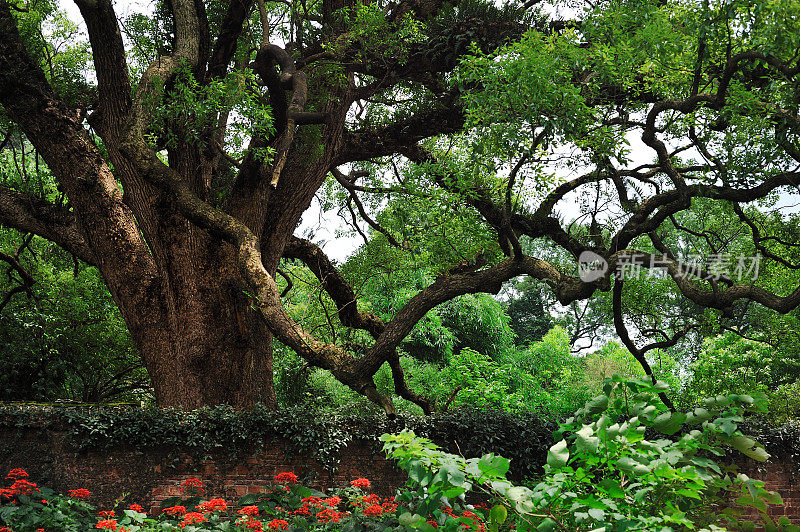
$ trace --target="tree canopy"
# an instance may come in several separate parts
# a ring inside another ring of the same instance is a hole
[[[647,354],[727,330],[793,357],[800,292],[797,212],[790,206],[800,182],[800,4],[792,0],[606,0],[559,5],[537,0],[499,5],[481,0],[414,0],[355,2],[347,0],[169,0],[157,3],[152,13],[119,18],[110,0],[77,0],[88,42],[51,0],[0,0],[0,97],[3,138],[0,224],[50,241],[99,272],[118,307],[162,406],[275,404],[273,339],[393,415],[392,396],[377,389],[375,375],[388,364],[395,394],[431,412],[435,405],[406,379],[400,355],[436,358],[428,349],[413,349],[438,339],[443,353],[454,347],[472,372],[503,365],[483,359],[514,345],[514,332],[527,343],[540,340],[551,324],[546,317],[499,319],[491,297],[514,280],[524,289],[514,305],[531,313],[554,303],[565,307],[578,336],[590,338],[612,332],[652,376]],[[312,239],[294,233],[315,195],[347,217],[366,242],[344,265],[336,265]],[[318,320],[298,312],[298,278],[317,283]],[[12,298],[29,289],[18,256],[3,254],[10,271]],[[461,296],[472,298],[470,312],[458,310]],[[431,335],[438,328],[460,334]]]

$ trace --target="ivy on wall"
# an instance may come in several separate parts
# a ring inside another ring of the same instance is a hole
[[[445,451],[466,456],[480,456],[492,452],[511,459],[510,478],[517,480],[539,475],[553,441],[553,432],[557,427],[556,420],[497,411],[462,409],[425,417],[401,416],[394,420],[378,415],[343,416],[323,415],[301,408],[272,410],[262,407],[241,411],[225,406],[186,411],[119,405],[88,406],[58,405],[53,406],[0,404],[0,427],[64,432],[77,452],[123,447],[145,450],[164,447],[201,459],[210,454],[223,452],[228,455],[248,453],[271,444],[278,438],[285,440],[293,453],[316,460],[329,470],[337,469],[340,449],[357,440],[373,442],[376,453],[380,453],[381,444],[377,438],[384,433],[396,433],[406,428],[439,444]],[[752,435],[765,445],[770,455],[789,460],[800,468],[800,425],[795,423],[778,427],[755,419],[743,427],[744,432]]]
[[[380,453],[381,444],[377,438],[384,433],[410,429],[437,442],[445,449],[471,456],[480,456],[489,452],[499,453],[512,459],[512,477],[523,478],[539,472],[552,442],[555,421],[500,412],[466,409],[424,417],[401,416],[394,420],[378,415],[321,416],[307,409],[282,409],[275,411],[260,406],[244,412],[225,406],[187,411],[139,408],[135,406],[13,405],[0,405],[0,426],[65,432],[76,452],[123,447],[144,450],[160,447],[187,453],[198,459],[218,451],[231,455],[248,452],[271,443],[277,438],[284,439],[294,453],[315,459],[328,469],[336,469],[340,449],[356,440],[374,442],[375,453]]]

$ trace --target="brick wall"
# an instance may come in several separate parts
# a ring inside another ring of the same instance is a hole
[[[294,454],[285,440],[277,439],[254,446],[251,452],[226,453],[224,449],[201,457],[192,456],[176,448],[163,447],[148,449],[142,452],[132,447],[101,450],[77,451],[64,432],[52,430],[16,428],[0,430],[0,472],[6,472],[15,467],[23,467],[31,476],[31,480],[64,493],[69,489],[86,488],[93,494],[89,501],[99,507],[110,506],[120,494],[129,493],[125,501],[153,508],[162,500],[180,494],[180,484],[184,479],[195,477],[203,480],[207,493],[236,500],[244,494],[257,492],[280,472],[291,471],[314,488],[343,487],[355,478],[366,477],[372,481],[373,491],[382,495],[391,495],[405,480],[405,474],[384,457],[375,443],[355,440],[340,453],[340,464],[335,472],[324,469],[320,463],[312,458]]]
[[[772,459],[764,463],[752,461],[741,461],[737,463],[740,472],[757,479],[765,481],[767,490],[779,492],[783,500],[784,505],[768,505],[768,515],[776,522],[780,517],[786,516],[795,524],[800,524],[800,471],[798,471],[798,465],[785,458],[782,459]]]

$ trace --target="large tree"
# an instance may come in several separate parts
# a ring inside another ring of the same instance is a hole
[[[392,414],[392,400],[377,391],[372,377],[383,364],[391,365],[397,393],[429,410],[430,404],[406,385],[396,348],[430,309],[462,294],[499,291],[504,282],[523,274],[545,282],[562,304],[589,299],[599,291],[612,291],[614,326],[625,344],[642,362],[648,349],[672,345],[696,326],[688,312],[660,320],[658,329],[629,334],[618,264],[630,262],[667,271],[665,286],[698,309],[716,309],[724,320],[745,300],[784,314],[800,305],[800,287],[768,286],[701,268],[687,276],[678,250],[700,232],[681,224],[679,215],[699,200],[723,203],[738,216],[730,224],[748,230],[755,250],[784,268],[796,268],[796,242],[764,231],[764,210],[747,207],[794,188],[800,179],[798,57],[800,32],[796,1],[714,2],[619,0],[592,2],[572,20],[557,20],[549,6],[539,11],[536,0],[502,9],[478,1],[404,0],[397,2],[164,0],[152,18],[133,18],[121,25],[110,0],[75,0],[87,30],[94,71],[80,84],[65,82],[69,73],[52,66],[57,50],[35,16],[37,1],[0,0],[0,100],[9,128],[20,131],[52,174],[66,202],[6,182],[0,189],[0,223],[47,238],[99,270],[119,308],[149,372],[160,405],[190,407],[225,402],[244,407],[259,401],[274,405],[271,344],[273,337]],[[316,244],[293,233],[326,178],[340,187],[344,205],[399,253],[420,253],[413,223],[434,234],[444,227],[436,244],[462,260],[443,261],[438,276],[389,317],[377,317]],[[343,326],[362,331],[358,346],[313,335],[287,314],[276,277],[282,259],[301,260],[322,284]],[[597,279],[583,280],[553,258],[575,261],[583,255],[610,265]],[[582,202],[584,218],[565,223],[554,211],[560,202]],[[538,258],[529,254],[527,242],[542,239],[558,249]],[[624,146],[635,134],[646,151],[633,160]],[[402,197],[419,205],[412,215],[397,206]],[[643,347],[634,344],[650,334],[658,339]],[[390,207],[381,220],[369,212]]]

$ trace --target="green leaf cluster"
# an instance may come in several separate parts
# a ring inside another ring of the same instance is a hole
[[[737,505],[756,509],[770,530],[784,525],[774,523],[766,514],[768,504],[781,504],[779,495],[764,490],[764,483],[735,472],[735,468],[717,463],[727,446],[761,462],[769,457],[762,446],[739,430],[743,412],[765,410],[763,395],[728,395],[708,399],[705,406],[686,413],[668,411],[658,397],[668,386],[646,380],[625,380],[617,375],[605,382],[604,393],[590,400],[556,431],[557,443],[549,448],[544,478],[530,487],[516,486],[503,478],[509,462],[492,455],[470,460],[443,452],[430,442],[409,432],[382,436],[387,454],[409,473],[409,489],[402,496],[421,512],[435,512],[438,505],[452,503],[448,495],[457,496],[472,488],[493,497],[490,507],[503,506],[518,530],[662,530],[725,530],[724,525],[753,526],[740,520],[742,509],[727,509],[718,514],[718,505],[738,493]]]

